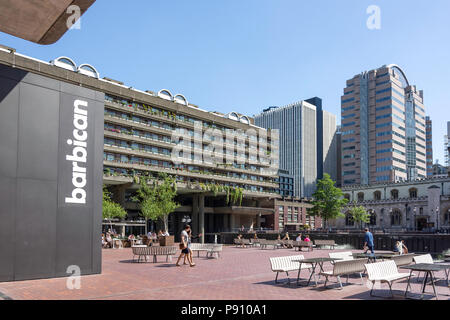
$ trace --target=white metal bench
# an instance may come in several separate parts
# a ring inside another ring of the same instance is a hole
[[[398,267],[403,266],[409,265],[413,263],[413,260],[415,256],[415,254],[405,254],[403,255],[395,255],[390,258],[391,260],[395,261],[395,262]]]
[[[372,288],[369,295],[374,296],[373,293],[375,283],[388,283],[389,287],[392,298],[394,296],[392,290],[392,285],[394,281],[405,279],[411,276],[409,273],[399,273],[397,267],[396,262],[392,260],[380,262],[369,264],[364,264],[367,272],[368,279],[372,284]]]
[[[222,252],[222,245],[220,244],[205,244],[195,243],[191,243],[190,247],[191,251],[195,252],[195,250],[198,254],[198,257],[200,257],[200,252],[206,252],[206,256],[207,258],[211,256],[212,258],[212,253],[217,254],[218,258],[220,256],[220,252]]]
[[[221,244],[213,244],[213,245],[210,251],[207,252],[207,257],[209,258],[213,258],[215,254],[219,259],[221,253],[223,250],[223,245]]]
[[[275,279],[275,283],[278,283],[277,279],[280,272],[286,273],[288,278],[288,283],[290,283],[289,272],[293,271],[297,271],[299,272],[304,269],[309,269],[312,273],[312,265],[306,264],[301,263],[301,270],[300,267],[300,263],[295,260],[303,260],[305,256],[301,255],[296,256],[276,257],[270,258],[271,267],[272,271],[277,273]]]
[[[152,247],[140,246],[134,246],[132,247],[133,257],[133,261],[135,261],[135,257],[138,256],[138,261],[137,259],[138,264],[140,262],[142,257],[144,257],[145,261],[147,261],[147,256],[153,256],[153,262],[157,264],[157,256],[166,256],[166,262],[171,261],[173,255],[175,255],[177,251],[177,247],[172,246],[168,247],[164,247],[156,246]]]
[[[348,251],[349,252],[335,252],[329,253],[329,257],[343,260],[354,260],[354,258],[352,252]]]
[[[365,271],[365,265],[368,261],[365,259],[353,259],[353,255],[351,259],[335,261],[333,265],[333,271],[324,271],[319,274],[325,276],[326,278],[324,286],[326,289],[329,276],[330,277],[336,277],[340,286],[340,289],[343,289],[342,283],[340,277],[343,276],[347,276],[347,284],[349,279],[349,275],[354,274],[359,274],[362,281],[362,285],[364,285],[364,280],[361,273]],[[331,253],[330,256],[331,258]]]

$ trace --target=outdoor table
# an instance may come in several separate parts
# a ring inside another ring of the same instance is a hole
[[[315,275],[316,273],[315,271],[318,264],[320,268],[320,272],[323,272],[323,264],[326,262],[332,262],[340,260],[344,260],[341,258],[310,258],[308,259],[298,260],[294,260],[295,262],[299,262],[299,269],[297,279],[297,285],[299,285],[300,274],[301,270],[301,265],[304,264],[311,264],[312,266],[312,271],[309,278],[307,283],[306,286],[308,286],[313,276],[315,281],[316,287],[317,285],[317,280]]]
[[[445,262],[450,262],[450,261],[439,261],[435,260],[434,263],[441,266],[447,266],[449,267],[444,269],[446,276],[447,285],[449,285],[450,286],[449,282],[450,268],[450,264]]]
[[[401,267],[401,269],[410,269],[410,275],[408,279],[408,283],[405,292],[405,297],[407,297],[408,289],[411,289],[410,281],[413,274],[413,271],[417,271],[426,273],[422,286],[422,291],[421,300],[423,298],[428,280],[429,276],[430,278],[433,289],[434,295],[438,301],[438,296],[435,288],[433,272],[438,271],[445,270],[447,275],[447,270],[450,269],[450,265],[432,264],[421,263],[421,264],[410,265]]]

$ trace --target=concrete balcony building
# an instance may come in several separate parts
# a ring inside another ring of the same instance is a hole
[[[139,222],[139,207],[131,200],[139,186],[138,182],[142,176],[157,177],[158,173],[166,173],[177,178],[178,190],[177,200],[182,206],[169,217],[169,233],[178,234],[185,221],[191,221],[194,231],[206,234],[228,231],[253,224],[255,228],[278,229],[275,219],[275,199],[280,199],[278,177],[278,137],[276,132],[255,126],[252,119],[235,112],[223,114],[203,110],[192,104],[181,94],[175,95],[164,89],[157,93],[137,90],[126,86],[121,82],[107,78],[100,78],[98,71],[91,65],[77,66],[74,61],[66,57],[56,59],[49,63],[22,55],[8,48],[2,48],[0,52],[0,64],[93,90],[104,94],[104,126],[95,130],[102,130],[104,135],[104,183],[113,194],[114,199],[127,209],[129,225],[125,222],[117,222],[118,231],[124,233],[143,233],[143,224]],[[227,202],[226,192],[209,192],[211,184],[226,187],[233,192],[241,190],[243,194],[242,203]],[[160,229],[157,225],[151,224],[149,228]]]

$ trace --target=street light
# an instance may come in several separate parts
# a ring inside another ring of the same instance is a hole
[[[415,231],[417,231],[417,218],[416,220],[417,207],[414,207],[414,219]]]
[[[439,219],[440,221],[439,207],[436,207],[437,222],[436,227],[437,231],[439,228]]]

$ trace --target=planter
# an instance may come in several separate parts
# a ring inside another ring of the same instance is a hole
[[[174,236],[162,236],[158,238],[160,239],[159,240],[160,246],[173,246],[174,244]]]

